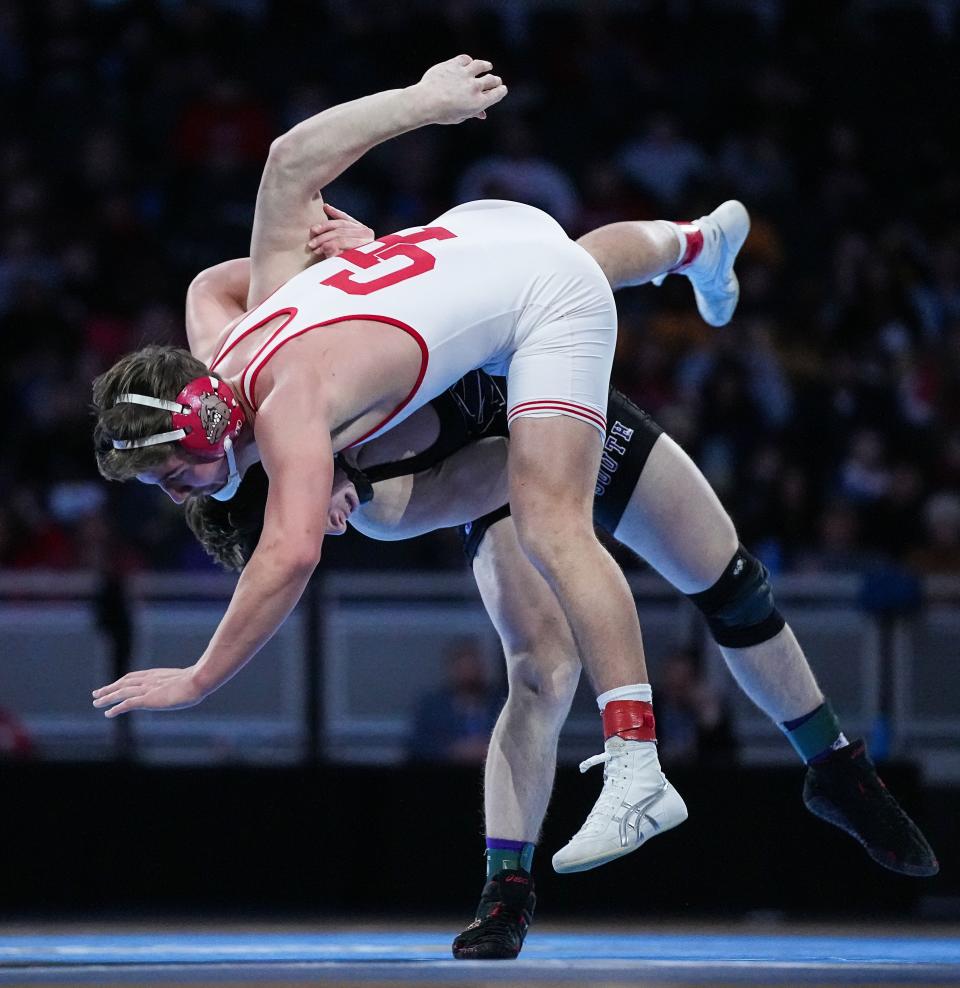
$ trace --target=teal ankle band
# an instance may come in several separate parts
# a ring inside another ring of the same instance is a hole
[[[789,730],[781,724],[779,726],[802,759],[807,762],[831,748],[841,734],[841,728],[829,701],[825,699],[820,708],[811,716],[796,728]]]
[[[524,843],[520,849],[510,849],[490,848],[486,850],[487,878],[491,877],[500,871],[507,870],[513,871],[520,869],[530,872],[532,868],[532,863],[535,847],[533,843]]]

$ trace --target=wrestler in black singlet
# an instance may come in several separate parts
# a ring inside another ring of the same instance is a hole
[[[381,464],[361,470],[348,464],[339,454],[336,461],[354,483],[362,504],[371,500],[376,482],[428,470],[470,443],[490,436],[508,436],[506,387],[505,378],[496,378],[476,369],[429,403],[439,418],[439,436],[429,448],[409,458]],[[595,491],[594,522],[610,534],[616,529],[651,451],[662,429],[643,411],[612,387],[608,398],[606,439]],[[252,554],[262,530],[268,483],[263,467],[255,463],[246,473],[235,498],[225,503],[206,497],[197,499],[204,516],[224,530],[224,539],[236,546],[233,565],[242,565]],[[459,528],[467,558],[472,562],[488,527],[511,513],[507,504]]]

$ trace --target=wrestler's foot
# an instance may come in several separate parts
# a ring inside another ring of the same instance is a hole
[[[582,773],[595,764],[604,763],[604,784],[600,797],[581,828],[553,857],[553,868],[560,873],[577,872],[594,868],[637,849],[651,837],[678,825],[687,818],[687,810],[683,800],[660,770],[655,743],[627,740],[615,735],[607,739],[604,753],[586,760],[579,766]]]
[[[749,232],[750,220],[747,210],[740,201],[730,200],[723,203],[709,214],[698,219],[693,225],[703,235],[703,245],[694,260],[685,266],[672,269],[669,273],[683,274],[691,280],[699,315],[711,326],[720,327],[731,321],[739,299],[739,284],[734,268],[735,261]],[[667,274],[654,278],[654,284],[661,284]]]
[[[861,739],[831,753],[824,761],[808,766],[803,793],[804,804],[813,814],[845,831],[862,845],[873,860],[884,867],[901,874],[919,877],[933,876],[940,871],[936,856],[919,829],[899,805],[878,775]]]
[[[536,901],[533,879],[526,870],[501,870],[485,884],[474,921],[454,940],[452,947],[453,956],[457,959],[512,959],[518,956],[533,916]]]

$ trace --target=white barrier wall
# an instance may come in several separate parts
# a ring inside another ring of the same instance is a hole
[[[441,682],[444,652],[455,638],[476,636],[496,668],[501,665],[499,646],[468,573],[332,574],[303,601],[280,632],[234,680],[194,709],[169,713],[136,714],[121,728],[90,706],[89,690],[111,679],[110,650],[93,617],[98,582],[92,574],[0,573],[0,705],[20,715],[44,758],[111,758],[131,742],[134,756],[149,761],[226,761],[295,762],[309,755],[312,735],[324,757],[365,762],[401,761],[415,699]],[[881,709],[884,661],[889,663],[892,754],[919,759],[932,777],[960,781],[960,581],[940,580],[926,585],[926,606],[914,621],[898,623],[885,640],[875,619],[858,608],[859,579],[855,576],[778,579],[777,598],[850,735],[870,735]],[[129,587],[135,630],[133,666],[188,664],[199,656],[222,614],[234,582],[225,576],[154,575],[139,578]],[[632,580],[654,689],[662,660],[675,646],[703,642],[712,687],[725,691],[732,708],[743,761],[787,764],[795,757],[781,735],[734,685],[695,608],[655,576]],[[561,742],[561,758],[572,762],[592,753],[598,742],[598,720],[592,694],[583,679]]]
[[[277,636],[229,684],[196,707],[170,713],[146,712],[109,722],[91,703],[91,690],[114,679],[109,639],[96,626],[97,579],[89,574],[0,573],[0,705],[22,718],[42,758],[109,758],[129,750],[145,761],[295,761],[306,751],[304,674],[306,670],[302,608],[296,609]],[[187,665],[199,658],[222,615],[234,582],[230,577],[148,576],[131,582],[129,597],[135,632],[131,668]]]

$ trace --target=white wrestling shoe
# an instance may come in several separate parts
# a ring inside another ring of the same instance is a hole
[[[704,238],[701,252],[692,263],[671,273],[686,275],[691,281],[698,310],[705,322],[714,327],[724,326],[731,320],[739,299],[739,284],[734,269],[735,260],[745,241],[750,229],[750,219],[746,208],[738,200],[730,200],[723,203],[709,214],[695,221]],[[654,279],[654,284],[661,284],[666,275]]]
[[[580,764],[580,771],[584,772],[594,765],[604,762],[604,784],[600,797],[581,828],[552,858],[553,867],[557,873],[579,872],[596,867],[636,850],[650,838],[682,823],[689,815],[683,800],[661,771],[655,743],[627,740],[615,735],[606,740],[604,754],[591,757]]]

